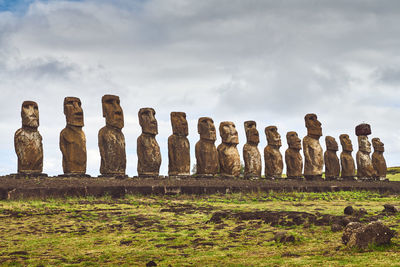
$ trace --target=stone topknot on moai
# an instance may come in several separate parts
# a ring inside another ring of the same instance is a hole
[[[296,132],[292,131],[291,131],[286,134],[287,144],[288,142],[288,148],[285,152],[285,159],[287,171],[286,174],[288,179],[302,179],[303,160],[301,154],[300,155],[301,145],[301,141]]]
[[[325,176],[327,180],[335,180],[339,178],[340,172],[340,166],[339,159],[336,153],[338,150],[338,145],[334,137],[330,136],[326,136],[325,138],[326,146],[326,150],[324,154],[325,170]]]
[[[24,101],[21,108],[22,128],[18,129],[15,134],[14,139],[15,152],[16,152],[18,159],[18,175],[46,176],[47,175],[42,173],[43,167],[43,152],[42,137],[38,131],[39,121],[39,112],[37,103],[33,101]]]
[[[353,148],[352,143],[349,137],[349,135],[345,134],[341,134],[339,138],[340,138],[340,142],[342,147],[342,151],[340,155],[341,167],[341,178],[344,180],[354,180],[355,174],[355,163],[353,158],[352,155]]]
[[[196,143],[195,147],[196,163],[196,174],[202,176],[213,176],[217,174],[219,170],[218,152],[215,145],[216,137],[216,131],[214,123],[212,119],[208,117],[201,117],[198,121],[198,132],[200,136],[200,140]]]
[[[264,150],[265,170],[265,178],[281,178],[283,169],[283,161],[282,156],[279,150],[281,146],[281,137],[277,130],[277,126],[269,126],[265,128],[265,132],[267,139],[267,145]]]
[[[376,178],[376,172],[373,166],[372,161],[370,157],[371,149],[371,144],[368,139],[368,137],[371,133],[371,129],[369,124],[361,124],[356,127],[355,131],[358,138],[359,149],[356,155],[357,171],[357,177],[360,179],[372,179]]]
[[[244,177],[249,178],[257,178],[261,177],[261,156],[257,146],[258,146],[259,142],[259,133],[256,127],[256,121],[245,121],[244,125],[247,141],[247,142],[243,147],[244,169]]]
[[[188,138],[188,124],[186,118],[186,114],[183,112],[171,112],[171,121],[173,133],[168,139],[168,149],[169,167],[168,172],[169,176],[186,176],[190,175],[190,146]]]
[[[220,169],[220,173],[222,176],[233,177],[238,177],[240,174],[241,165],[240,164],[240,156],[238,151],[237,146],[239,142],[238,138],[238,134],[234,122],[225,121],[220,123],[219,129],[220,135],[222,139],[222,143],[217,147]]]
[[[126,163],[125,139],[121,129],[124,127],[124,118],[122,109],[120,105],[120,100],[118,96],[112,95],[104,95],[102,99],[103,118],[104,116],[106,121],[106,126],[101,129],[98,134],[98,142],[101,158],[101,163],[100,170],[101,176],[109,177],[116,176],[116,177],[125,176]]]
[[[382,179],[386,178],[387,168],[386,162],[384,157],[383,155],[384,149],[384,145],[379,138],[373,138],[372,141],[374,151],[372,155],[372,160],[373,166],[377,173],[377,176],[381,179]]]
[[[139,123],[142,129],[142,133],[137,139],[137,150],[138,162],[137,169],[139,177],[152,177],[159,176],[159,172],[161,164],[161,157],[160,148],[157,142],[155,137],[158,133],[158,126],[157,121],[155,117],[155,110],[152,108],[141,108],[138,113]]]
[[[311,114],[305,115],[305,125],[307,129],[307,135],[303,139],[303,150],[305,163],[304,168],[304,176],[307,180],[311,180],[318,179],[322,178],[323,162],[323,151],[318,139],[322,136],[322,129],[321,124],[318,120],[316,114]]]
[[[64,97],[64,113],[66,117],[66,127],[60,132],[60,147],[63,157],[62,165],[63,167],[64,176],[86,176],[86,165],[87,161],[86,142],[85,134],[82,129],[84,125],[84,117],[80,99],[76,97]]]

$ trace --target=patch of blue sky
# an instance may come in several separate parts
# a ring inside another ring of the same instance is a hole
[[[57,0],[0,0],[0,12],[6,12],[6,11],[14,13],[25,13],[26,11],[29,7],[31,3],[36,2],[44,2],[46,3],[52,1],[59,1]],[[66,1],[77,2],[82,1],[80,0],[68,0]]]

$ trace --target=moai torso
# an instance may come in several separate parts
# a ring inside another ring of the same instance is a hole
[[[186,176],[190,175],[190,146],[189,141],[187,137],[188,133],[188,126],[186,118],[186,114],[183,112],[171,112],[171,122],[173,130],[173,134],[168,138],[168,151],[169,165],[168,174],[171,176]]]
[[[303,144],[304,162],[305,160],[304,169],[304,175],[306,179],[308,178],[312,179],[315,177],[321,177],[323,169],[323,151],[319,141],[320,136],[322,136],[322,131],[321,124],[318,120],[316,114],[307,114],[305,117],[305,123],[308,131],[307,135],[303,139]]]
[[[14,139],[15,152],[16,152],[18,159],[18,174],[41,174],[43,169],[43,152],[42,137],[38,131],[39,121],[39,115],[38,106],[36,102],[30,101],[24,101],[22,105],[21,111],[22,123],[22,128],[18,129],[15,134]]]
[[[157,122],[155,118],[155,113],[154,109],[150,108],[141,108],[138,113],[139,119],[139,123],[142,128],[142,134],[138,137],[137,142],[137,151],[138,161],[137,170],[139,176],[158,176],[161,163],[161,157],[160,148],[157,142],[155,137],[158,133],[158,126]]]
[[[259,134],[256,128],[256,121],[246,121],[244,124],[246,134],[247,142],[243,147],[244,169],[244,175],[246,178],[257,177],[261,177],[261,155],[258,149],[259,138]]]
[[[238,135],[235,126],[233,122],[221,122],[219,129],[222,140],[222,142],[217,148],[219,161],[220,171],[221,176],[231,176],[238,177],[240,174],[240,157],[239,153],[237,149],[238,139]]]
[[[121,129],[124,127],[124,120],[123,113],[118,96],[110,95],[104,95],[102,99],[103,112],[103,116],[106,120],[106,126],[99,131],[98,138],[98,143],[100,151],[101,159],[100,173],[104,176],[125,176],[126,163],[125,139]]]
[[[267,139],[268,145],[264,148],[265,171],[265,178],[280,178],[282,175],[283,167],[283,163],[282,156],[279,150],[281,146],[281,138],[278,132],[276,126],[270,126],[265,128],[265,132]]]
[[[326,145],[327,149],[324,154],[325,170],[325,177],[329,179],[336,179],[339,177],[340,173],[340,167],[339,158],[338,158],[336,153],[338,150],[338,145],[336,141],[333,137],[329,136],[326,136]]]
[[[301,141],[296,132],[288,132],[286,136],[288,145],[289,146],[288,148],[285,152],[285,158],[287,173],[286,171],[287,178],[302,178],[303,161],[302,157],[300,153],[301,147]]]
[[[60,136],[60,149],[64,158],[62,162],[64,174],[73,174],[84,175],[86,172],[87,155],[86,150],[86,140],[85,135],[82,129],[84,125],[83,116],[83,112],[81,106],[81,102],[79,98],[73,97],[66,97],[64,100],[64,113],[66,116],[67,126],[61,131]]]
[[[342,151],[340,155],[341,169],[341,178],[346,179],[353,179],[355,175],[355,163],[353,158],[352,155],[353,148],[352,143],[348,135],[347,134],[343,134],[339,136],[342,148]]]
[[[200,140],[196,143],[195,147],[196,163],[196,174],[201,175],[212,176],[217,174],[219,170],[219,166],[218,155],[217,149],[215,145],[216,136],[216,132],[213,120],[207,117],[201,117],[198,121],[198,132],[200,135]]]
[[[380,140],[379,138],[373,138],[372,141],[374,149],[374,151],[372,155],[372,163],[375,170],[379,178],[386,178],[387,168],[386,162],[384,156],[383,157],[384,149],[384,145]]]

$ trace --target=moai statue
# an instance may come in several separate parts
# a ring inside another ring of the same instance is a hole
[[[373,138],[372,141],[374,151],[372,155],[372,160],[373,166],[377,173],[377,176],[381,179],[382,179],[386,178],[387,168],[386,162],[384,157],[383,155],[384,149],[384,145],[380,140],[379,138]]]
[[[339,138],[340,138],[340,142],[342,147],[342,151],[340,156],[341,166],[341,178],[344,180],[354,180],[355,174],[355,163],[353,158],[352,155],[353,148],[352,143],[348,135],[346,134],[341,134]]]
[[[259,133],[256,127],[256,121],[245,121],[244,125],[247,141],[243,148],[243,155],[245,167],[244,168],[244,178],[257,178],[261,177],[261,156],[257,146],[258,146],[259,142]]]
[[[301,145],[301,141],[296,132],[292,131],[287,133],[286,138],[287,138],[288,148],[285,152],[285,159],[287,171],[286,176],[287,174],[287,178],[292,179],[302,179],[303,160],[301,154],[300,155]]]
[[[155,137],[158,133],[158,126],[157,121],[155,117],[155,110],[152,108],[141,108],[138,113],[139,123],[142,129],[142,133],[137,139],[137,150],[138,162],[137,169],[139,177],[150,177],[159,176],[159,171],[161,164],[161,157],[160,148],[157,142]]]
[[[322,136],[322,129],[321,124],[318,120],[316,114],[311,114],[305,115],[305,125],[307,129],[307,135],[303,139],[303,150],[305,163],[304,170],[304,176],[306,180],[313,180],[322,178],[323,164],[323,151],[318,139]]]
[[[215,145],[216,137],[216,131],[213,120],[208,117],[201,117],[198,121],[198,132],[200,136],[200,140],[196,143],[195,147],[196,163],[196,174],[202,176],[213,176],[219,173],[219,168],[218,153]]]
[[[82,129],[84,122],[83,112],[80,99],[76,97],[64,97],[64,113],[66,117],[66,127],[60,132],[60,147],[63,157],[62,163],[64,175],[60,176],[76,176],[80,177],[84,176],[87,177],[86,172],[87,155],[86,150],[86,140],[85,135]]]
[[[370,155],[371,151],[371,144],[368,139],[368,137],[371,133],[370,125],[366,124],[361,124],[356,127],[356,134],[358,138],[359,149],[356,155],[357,171],[357,176],[359,179],[368,180],[375,179],[377,175],[372,163]]]
[[[283,161],[282,156],[279,150],[281,146],[281,137],[277,130],[277,126],[269,126],[265,128],[265,132],[267,139],[267,145],[264,150],[265,170],[265,178],[281,178],[283,169]]]
[[[188,133],[188,124],[186,118],[186,114],[183,112],[171,112],[171,121],[173,133],[168,139],[168,148],[169,166],[169,170],[168,172],[169,176],[190,176],[190,146],[189,141],[187,137]]]
[[[327,149],[324,154],[325,170],[325,176],[326,180],[335,180],[339,178],[340,172],[340,167],[339,158],[338,158],[336,153],[338,150],[338,145],[334,137],[328,136],[327,135],[325,139],[326,145],[326,149]]]
[[[104,177],[125,177],[126,162],[125,139],[121,129],[124,127],[124,118],[122,109],[120,105],[120,100],[118,96],[112,95],[104,95],[102,99],[103,118],[104,116],[106,121],[106,126],[101,129],[98,134],[98,142],[101,158],[100,174]]]
[[[237,131],[233,122],[226,121],[220,123],[219,129],[220,135],[222,139],[222,143],[217,147],[219,162],[220,169],[220,173],[222,176],[233,177],[238,177],[240,174],[240,167],[241,169],[240,160],[240,156],[237,147],[238,143],[239,143]]]
[[[18,129],[15,134],[14,139],[15,152],[16,152],[18,159],[18,175],[43,176],[48,176],[42,173],[43,167],[43,152],[42,137],[38,131],[39,121],[39,112],[37,103],[33,101],[24,101],[21,108],[22,128]]]

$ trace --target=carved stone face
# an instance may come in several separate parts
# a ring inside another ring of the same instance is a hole
[[[299,138],[297,133],[293,131],[289,132],[288,132],[286,136],[288,145],[291,149],[301,150],[301,139]]]
[[[281,145],[281,137],[277,130],[277,127],[275,126],[269,126],[265,128],[265,132],[267,139],[268,145],[276,146],[280,147]]]
[[[200,139],[214,141],[216,140],[216,131],[214,123],[212,119],[208,117],[200,117],[198,121],[198,132],[200,135]]]
[[[338,151],[338,145],[334,137],[330,136],[326,136],[325,140],[326,144],[327,150]]]
[[[343,151],[352,152],[353,150],[352,142],[351,141],[349,137],[349,135],[345,134],[341,134],[340,137],[339,137],[342,148]]]
[[[139,123],[142,128],[142,132],[148,134],[153,135],[157,135],[158,133],[158,126],[157,121],[155,117],[156,111],[152,108],[141,108],[138,113],[139,121]]]
[[[363,152],[370,153],[371,151],[371,143],[369,141],[367,136],[358,136],[359,148],[359,150]]]
[[[305,125],[307,129],[309,135],[313,136],[318,137],[322,136],[322,130],[321,123],[318,121],[317,116],[318,115],[314,114],[310,113],[312,114],[307,114],[305,117]]]
[[[22,121],[22,125],[30,128],[34,128],[36,129],[39,125],[39,112],[37,103],[33,101],[24,101],[22,105],[21,112]]]
[[[124,127],[124,120],[123,113],[122,109],[120,105],[120,100],[118,96],[112,95],[104,95],[102,98],[103,117],[107,118],[106,119],[106,125],[121,129]]]
[[[188,134],[188,124],[186,118],[186,114],[183,112],[171,112],[171,121],[173,132],[173,134],[180,136],[187,136]]]
[[[372,141],[373,147],[375,151],[380,152],[384,152],[384,143],[381,142],[379,138],[373,138]]]
[[[246,135],[247,141],[248,143],[257,145],[259,142],[259,133],[257,129],[256,128],[256,122],[254,121],[245,121],[244,124]]]
[[[223,143],[232,144],[238,144],[239,142],[238,138],[238,134],[234,123],[232,122],[224,121],[226,122],[221,122],[219,128],[221,138]]]
[[[65,97],[64,102],[64,113],[66,116],[66,120],[68,125],[76,126],[80,127],[84,126],[84,122],[83,111],[81,107],[81,102],[79,98],[75,97]]]

